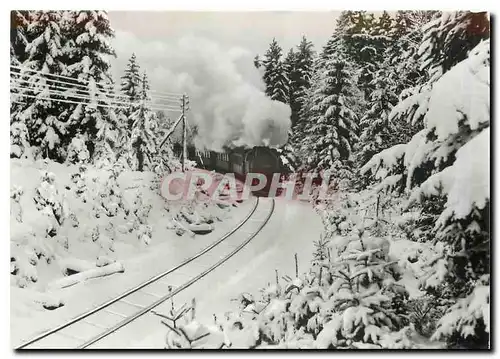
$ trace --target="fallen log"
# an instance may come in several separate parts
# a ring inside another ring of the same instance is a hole
[[[124,269],[123,264],[116,262],[105,266],[87,270],[74,275],[73,275],[56,280],[48,284],[48,289],[59,289],[69,287],[84,281],[94,278],[107,276],[116,273],[123,273]]]
[[[76,258],[68,258],[66,259],[60,259],[59,263],[61,270],[64,275],[69,275],[72,273],[77,273],[86,271],[95,268],[95,264],[88,261]]]
[[[205,223],[202,223],[198,224],[189,224],[188,227],[190,230],[196,234],[206,234],[212,232],[214,229],[212,225]]]

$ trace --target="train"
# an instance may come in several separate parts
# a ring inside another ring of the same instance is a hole
[[[266,185],[261,189],[257,191],[253,191],[253,194],[259,196],[268,196],[273,177],[276,173],[280,175],[280,180],[286,177],[291,171],[283,162],[279,152],[275,149],[263,146],[257,146],[250,148],[239,147],[231,148],[226,148],[220,152],[209,150],[205,150],[201,151],[191,146],[187,146],[188,158],[197,163],[198,167],[210,170],[214,170],[222,174],[233,173],[236,179],[245,182],[247,173],[259,173],[266,177]],[[257,184],[258,179],[254,179],[253,185]]]

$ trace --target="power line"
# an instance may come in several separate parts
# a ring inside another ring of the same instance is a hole
[[[72,88],[53,84],[54,83],[76,87],[82,87],[82,89],[78,88],[75,90],[82,92],[88,92],[89,88],[84,85],[80,85],[64,81],[60,81],[51,79],[44,79],[53,83],[47,84],[52,87],[67,90],[72,90]],[[177,101],[173,99],[166,98],[164,99],[163,96],[150,96],[152,100],[163,100],[167,101],[172,103],[181,104],[181,98],[176,99]],[[124,95],[110,92],[107,93],[99,91],[96,91],[97,94],[105,95],[106,96],[113,97],[121,99]],[[31,84],[35,85],[38,83],[28,80],[19,78],[12,81],[25,84]]]
[[[87,102],[79,101],[73,101],[60,99],[56,99],[48,97],[49,98],[45,97],[41,98],[37,96],[28,95],[24,94],[10,94],[12,95],[16,95],[22,97],[35,98],[33,99],[52,101],[65,103],[76,104],[82,104],[90,106],[102,107],[106,108],[123,109],[127,107],[114,106],[97,104],[92,104]],[[149,109],[154,110],[177,112],[181,112],[181,109],[175,108],[170,109],[168,108],[163,108],[149,107]],[[12,100],[11,101],[15,102],[18,100]]]
[[[22,76],[24,72],[31,72],[39,74],[46,76],[51,76],[53,77],[67,79],[73,81],[77,81],[83,83],[90,83],[90,80],[85,80],[62,75],[47,73],[37,70],[30,69],[25,66],[10,65],[11,68],[15,68],[21,70],[20,74],[13,72],[17,75]],[[181,99],[183,95],[182,93],[170,92],[166,92],[154,90],[149,91],[162,95],[176,98],[177,99]],[[96,84],[102,84],[98,82],[93,82]],[[110,86],[110,84],[105,84],[106,86]],[[79,85],[82,86],[84,85]]]
[[[47,93],[50,95],[63,96],[67,98],[82,99],[90,101],[94,100],[90,95],[86,96],[87,95],[81,95],[67,94],[67,92],[50,89],[45,91],[41,91],[41,93]],[[125,109],[132,104],[129,102],[121,102],[116,100],[108,99],[107,98],[103,99],[96,98],[95,100],[103,100],[101,101],[107,100],[110,104],[115,105],[123,104]],[[171,110],[175,111],[180,110],[173,106],[155,106],[160,107],[165,110]],[[13,86],[10,88],[22,90],[27,88]],[[16,93],[13,95],[22,96],[27,96],[23,93]],[[149,101],[145,103],[148,105],[157,105]]]

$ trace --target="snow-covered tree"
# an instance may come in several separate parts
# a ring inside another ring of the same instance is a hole
[[[33,156],[29,142],[28,134],[28,130],[25,124],[20,122],[14,122],[10,128],[10,145],[11,143],[10,156],[12,158],[18,158],[33,159]]]
[[[313,44],[309,41],[304,36],[298,46],[296,52],[291,48],[285,59],[284,64],[287,71],[287,78],[289,79],[288,98],[288,103],[292,110],[291,120],[292,122],[292,127],[296,125],[299,119],[299,114],[305,100],[306,93],[305,91],[310,87],[311,83],[312,70],[314,54],[313,48]]]
[[[131,168],[139,171],[143,171],[151,165],[154,155],[156,152],[155,130],[156,126],[156,120],[153,112],[148,109],[146,105],[142,102],[131,116],[133,123],[132,132],[130,140],[130,144]]]
[[[274,38],[266,52],[262,64],[265,70],[263,79],[266,85],[266,95],[272,99],[285,103],[287,103],[288,95],[288,80],[282,58],[282,49],[277,42]]]
[[[451,342],[458,342],[462,345],[488,346],[490,332],[489,303],[490,258],[489,253],[489,195],[490,51],[488,16],[484,13],[458,12],[442,14],[441,18],[431,21],[425,28],[424,40],[418,52],[423,68],[430,68],[432,78],[417,92],[394,107],[393,112],[407,117],[411,122],[423,121],[423,129],[406,144],[398,145],[398,151],[394,152],[394,147],[375,155],[365,167],[364,172],[369,170],[385,182],[401,181],[411,192],[410,203],[420,203],[422,216],[432,223],[423,231],[429,239],[442,242],[445,247],[443,254],[435,261],[422,281],[423,287],[441,298],[458,299],[439,322],[435,338],[445,337]],[[456,44],[467,44],[464,49]]]
[[[68,65],[64,75],[76,79],[68,92],[70,100],[72,95],[90,99],[75,100],[81,104],[72,104],[61,117],[65,117],[69,128],[69,138],[73,137],[78,131],[87,137],[87,144],[91,158],[109,157],[111,153],[103,153],[103,147],[107,146],[104,142],[117,144],[116,137],[110,133],[116,132],[117,124],[115,118],[113,84],[110,71],[110,57],[116,56],[110,42],[114,35],[106,11],[68,11],[65,15],[68,42],[63,50]]]
[[[63,51],[62,34],[60,26],[62,17],[62,11],[34,11],[29,14],[30,21],[26,30],[26,36],[32,40],[26,47],[26,59],[23,64],[27,70],[22,70],[17,78],[13,83],[17,88],[24,88],[15,99],[26,103],[19,107],[13,115],[16,121],[24,123],[28,129],[30,144],[41,148],[42,156],[62,160],[65,156],[65,149],[59,145],[62,137],[66,134],[66,125],[59,120],[62,104],[58,101],[61,97],[58,93],[51,74],[60,74],[65,70],[65,65],[62,61]]]
[[[148,169],[153,170],[156,155],[158,151],[157,148],[159,139],[156,135],[158,124],[155,112],[148,108],[147,102],[149,97],[148,93],[149,85],[146,73],[144,73],[139,88],[140,103],[134,107],[134,111],[130,118],[132,122],[132,129],[129,147],[130,149],[130,158],[131,168],[140,171]]]
[[[135,53],[133,53],[130,58],[121,80],[120,88],[122,93],[126,96],[129,101],[133,103],[139,101],[141,97],[141,82],[140,70]]]
[[[141,77],[140,70],[135,53],[133,53],[128,61],[126,69],[124,70],[124,74],[121,78],[120,89],[122,95],[123,101],[129,102],[129,106],[123,110],[124,115],[128,118],[128,125],[129,131],[133,131],[132,130],[133,121],[131,117],[132,113],[136,110],[136,107],[141,99],[142,85],[142,81]]]
[[[393,79],[389,75],[390,69],[381,69],[375,73],[373,80],[369,84],[373,91],[370,95],[368,104],[369,108],[360,121],[361,134],[359,143],[360,147],[357,159],[360,165],[364,164],[376,154],[382,150],[390,147],[404,140],[402,129],[397,129],[394,123],[389,120],[389,115],[393,107],[397,102],[397,94],[393,92]]]
[[[11,50],[11,64],[16,65],[22,64],[27,58],[26,47],[30,40],[27,36],[27,28],[29,24],[30,19],[29,18],[30,12],[23,10],[12,10],[11,13],[10,42]]]
[[[356,98],[356,91],[354,87],[355,76],[353,69],[341,51],[342,42],[340,39],[337,43],[337,51],[326,60],[325,68],[320,70],[320,75],[317,83],[314,83],[312,88],[313,92],[312,105],[310,112],[312,116],[304,133],[305,137],[302,146],[308,153],[308,163],[309,167],[328,169],[338,160],[347,160],[351,155],[351,149],[356,139],[357,116],[352,107]]]

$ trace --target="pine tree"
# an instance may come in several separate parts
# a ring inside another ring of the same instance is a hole
[[[286,76],[286,71],[282,59],[282,49],[274,38],[262,62],[265,70],[264,75],[264,81],[266,85],[266,95],[272,99],[280,102],[287,103],[288,93],[288,80]]]
[[[117,127],[113,105],[114,98],[113,81],[111,77],[109,57],[116,56],[110,42],[114,35],[106,11],[68,11],[65,18],[66,22],[66,36],[68,40],[63,52],[65,60],[68,65],[64,74],[75,79],[70,91],[76,96],[73,100],[81,104],[70,104],[60,118],[68,124],[68,138],[70,139],[78,132],[82,133],[87,139],[87,144],[91,157],[112,157],[111,153],[103,154],[103,147],[111,146],[107,151],[112,151],[112,143],[116,144],[116,137],[114,133]],[[82,101],[81,97],[86,97],[91,99]],[[96,147],[100,148],[96,153]],[[106,141],[107,145],[101,142]]]
[[[369,98],[369,108],[365,115],[360,119],[360,127],[362,131],[360,138],[360,142],[361,148],[358,157],[358,163],[362,165],[366,163],[375,154],[404,140],[402,129],[397,129],[389,119],[389,115],[393,107],[397,102],[397,95],[392,92],[393,85],[392,80],[388,75],[389,69],[381,69],[375,75],[369,86],[374,89]]]
[[[297,55],[292,48],[290,49],[285,58],[283,64],[288,80],[288,91],[286,99],[286,103],[290,105],[292,111],[291,116],[292,128],[297,120],[298,112],[300,109],[300,103],[298,102],[297,95],[299,91],[298,77],[297,59]]]
[[[22,88],[26,87],[27,78],[20,78],[19,74],[20,70],[16,67],[11,67],[10,83],[11,87],[10,92],[15,95],[11,97],[10,109],[11,113],[10,119],[11,129],[11,157],[19,158],[24,157],[31,158],[28,129],[24,117],[19,117],[25,107],[23,97],[18,95],[23,92]],[[26,47],[29,41],[27,34],[27,30],[30,20],[28,11],[11,11],[10,51],[10,66],[19,66],[27,59]]]
[[[149,81],[147,75],[148,74],[144,71],[141,79],[140,98],[142,100],[146,100],[150,101],[151,99],[149,91],[150,91],[150,86]]]
[[[121,92],[124,96],[124,100],[130,102],[131,106],[128,115],[129,115],[134,111],[132,107],[138,103],[141,97],[141,81],[140,70],[135,53],[133,53],[129,60],[123,76],[121,78],[121,83],[120,88]],[[129,129],[131,125],[133,123],[129,120]]]
[[[357,138],[356,134],[357,124],[357,115],[352,108],[356,94],[353,81],[355,78],[353,70],[346,57],[342,52],[343,40],[338,40],[335,44],[335,53],[326,60],[325,67],[321,72],[317,82],[313,86],[313,97],[312,101],[310,126],[304,129],[305,139],[303,145],[309,153],[309,167],[328,169],[338,160],[347,160],[351,155],[351,148]]]
[[[143,171],[147,169],[152,170],[157,152],[157,140],[156,131],[158,126],[156,117],[154,112],[147,107],[149,84],[145,71],[138,86],[138,94],[140,101],[131,116],[132,125],[132,129],[130,141],[131,161],[131,168],[139,171]]]
[[[62,53],[63,41],[60,27],[62,16],[62,11],[37,11],[29,13],[30,22],[27,28],[27,37],[33,40],[26,47],[27,58],[23,64],[28,70],[21,71],[16,86],[25,88],[17,98],[25,101],[26,104],[20,107],[15,115],[17,121],[25,123],[29,134],[30,145],[39,147],[42,156],[61,161],[65,159],[65,149],[58,145],[62,143],[62,138],[66,133],[66,125],[58,119],[63,107],[58,101],[62,96],[58,95],[57,86],[49,74],[60,75],[65,69],[65,65],[62,61],[63,51]]]
[[[306,100],[306,91],[311,87],[311,79],[313,68],[314,51],[312,42],[308,41],[304,35],[300,44],[297,46],[297,50],[294,54],[293,71],[290,71],[288,76],[290,83],[290,87],[289,91],[292,95],[291,96],[290,105],[292,109],[292,125],[296,125],[299,120],[301,111]]]

